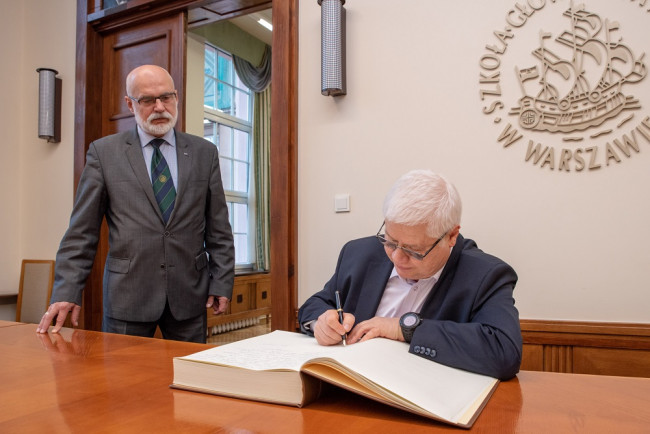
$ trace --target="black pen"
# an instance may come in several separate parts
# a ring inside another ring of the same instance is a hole
[[[343,310],[341,304],[340,298],[339,291],[335,292],[336,303],[336,307],[338,314],[340,323],[343,324],[344,319],[343,316]],[[342,339],[343,346],[346,346],[346,334],[341,335]]]

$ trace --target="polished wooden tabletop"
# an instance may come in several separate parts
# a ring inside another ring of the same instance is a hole
[[[170,388],[173,373],[172,358],[205,349],[206,345],[116,335],[63,328],[60,334],[36,334],[36,325],[0,321],[0,433],[42,432],[125,433],[131,432],[307,433],[413,433],[464,430],[412,415],[336,388],[328,389],[321,398],[302,409],[194,393]],[[506,433],[511,432],[534,433],[619,433],[650,432],[650,379],[531,372],[523,371],[514,379],[500,384],[471,430],[475,432]]]

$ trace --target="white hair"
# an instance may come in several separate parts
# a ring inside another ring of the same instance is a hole
[[[427,224],[427,235],[433,238],[441,236],[447,231],[460,224],[462,209],[461,199],[455,187],[443,176],[428,170],[413,170],[400,177],[390,189],[384,200],[383,211],[385,221],[410,226],[422,224]]]

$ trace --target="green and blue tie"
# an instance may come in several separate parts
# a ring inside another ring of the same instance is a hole
[[[167,223],[170,216],[174,208],[176,193],[169,167],[160,149],[160,145],[166,142],[163,139],[157,138],[148,143],[154,147],[153,156],[151,162],[151,173],[153,190],[165,223]]]

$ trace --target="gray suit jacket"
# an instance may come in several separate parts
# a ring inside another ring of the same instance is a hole
[[[217,148],[211,143],[197,136],[176,132],[176,145],[178,165],[178,187],[175,207],[166,226],[154,196],[148,166],[144,159],[136,129],[102,138],[90,144],[86,162],[78,187],[69,227],[62,240],[57,254],[52,302],[67,301],[81,305],[83,288],[94,262],[102,221],[105,216],[109,231],[109,250],[104,269],[103,290],[104,315],[127,321],[155,321],[160,317],[167,301],[176,320],[192,318],[204,312],[208,295],[231,297],[234,278],[234,254],[233,239],[222,185]]]

